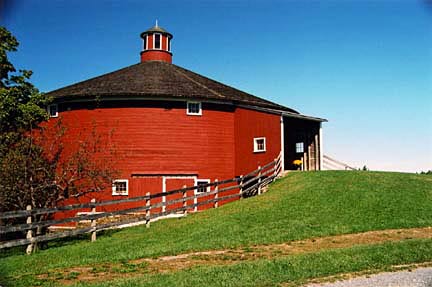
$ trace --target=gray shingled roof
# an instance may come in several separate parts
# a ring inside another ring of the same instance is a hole
[[[298,114],[295,110],[277,104],[241,91],[190,71],[175,65],[160,61],[148,61],[137,64],[103,75],[87,80],[47,93],[50,96],[57,100],[79,99],[83,99],[91,97],[112,97],[119,98],[123,97],[128,98],[132,97],[167,98],[177,98],[207,100],[227,101],[236,104],[241,104],[266,108],[275,109]]]

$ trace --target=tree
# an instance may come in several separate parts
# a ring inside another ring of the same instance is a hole
[[[0,194],[0,205],[3,210],[12,210],[25,209],[28,204],[35,208],[45,208],[57,206],[61,201],[71,198],[76,198],[91,192],[99,192],[111,186],[113,178],[118,174],[114,168],[116,155],[115,147],[112,143],[112,133],[106,134],[99,133],[94,125],[90,131],[82,130],[74,147],[64,148],[66,129],[60,120],[51,126],[45,126],[24,136],[10,146],[8,151],[1,160],[1,168],[0,175],[2,179]],[[40,220],[46,218],[41,216]]]
[[[73,197],[79,197],[87,193],[101,191],[110,187],[117,172],[114,168],[116,155],[114,146],[112,142],[112,132],[101,133],[94,124],[92,130],[83,130],[73,143],[67,136],[67,127],[63,124],[61,119],[46,122],[49,118],[45,107],[52,101],[30,83],[31,71],[24,70],[16,71],[6,54],[17,50],[18,42],[12,34],[4,28],[0,26],[0,179],[0,211],[25,209],[27,205],[37,208],[55,207],[63,200]],[[39,216],[35,220],[44,220],[47,216]]]
[[[0,95],[1,99],[0,104],[0,133],[16,132],[33,128],[38,124],[48,118],[44,107],[52,100],[42,94],[29,82],[32,72],[28,70],[21,70],[17,73],[15,68],[9,61],[7,57],[7,52],[16,51],[18,46],[17,40],[4,28],[0,26]]]

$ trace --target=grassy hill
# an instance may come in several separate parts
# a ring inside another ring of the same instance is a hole
[[[158,221],[148,229],[143,226],[102,234],[95,243],[82,240],[49,244],[52,246],[31,256],[7,254],[0,259],[0,285],[12,286],[51,285],[61,285],[59,281],[37,278],[37,274],[47,274],[81,266],[101,266],[109,264],[124,264],[134,260],[206,250],[218,250],[240,248],[246,249],[258,245],[267,245],[342,234],[360,233],[368,231],[432,226],[432,176],[399,173],[326,171],[322,172],[294,172],[272,184],[268,192],[260,196],[239,201],[197,214],[190,214],[186,218]],[[383,268],[390,265],[432,261],[432,239],[413,239],[400,242],[325,251],[278,258],[269,260],[264,258],[232,264],[228,267],[214,266],[202,266],[160,275],[144,268],[128,272],[126,267],[120,270],[119,274],[134,273],[131,279],[116,281],[117,286],[168,286],[172,280],[178,285],[187,286],[205,284],[212,285],[210,279],[219,278],[215,286],[257,286],[259,282],[269,282],[261,286],[270,286],[287,281],[300,282],[304,279],[325,276],[336,273],[357,271],[372,268]],[[113,286],[113,282],[99,282],[100,286]],[[301,275],[292,271],[298,269]],[[320,268],[326,269],[320,274]],[[91,283],[79,283],[85,286]],[[134,278],[139,275],[144,277]]]

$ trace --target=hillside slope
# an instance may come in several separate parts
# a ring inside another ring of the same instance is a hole
[[[74,241],[39,252],[31,256],[19,255],[3,256],[0,260],[0,276],[10,278],[17,275],[31,278],[37,274],[47,272],[51,269],[94,264],[110,263],[166,255],[173,255],[186,252],[251,246],[261,244],[279,243],[316,237],[378,230],[432,226],[432,177],[424,175],[376,172],[361,172],[327,171],[325,172],[293,172],[272,184],[268,192],[260,196],[246,199],[184,218],[156,222],[148,229],[143,226],[126,229],[99,236],[97,241],[93,243],[84,240]],[[24,271],[21,266],[27,266]]]

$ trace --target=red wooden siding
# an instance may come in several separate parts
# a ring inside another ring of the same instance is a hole
[[[161,46],[162,50],[167,50],[167,37],[165,35],[161,35],[161,39],[162,43],[161,41]]]
[[[132,175],[161,175],[195,174],[198,178],[213,179],[230,178],[234,176],[234,112],[225,106],[218,106],[203,103],[203,116],[186,116],[186,102],[158,102],[160,103],[147,102],[138,104],[107,104],[100,108],[86,109],[77,105],[63,105],[61,115],[63,121],[68,128],[68,134],[72,142],[79,133],[90,132],[94,123],[100,131],[108,132],[114,128],[113,141],[120,156],[117,168],[122,171],[119,179],[129,179],[129,197],[144,195],[147,191],[142,188],[143,179],[132,177]],[[161,188],[155,188],[153,182],[149,191],[154,192],[162,192]]]
[[[279,154],[281,150],[280,123],[280,115],[270,114],[254,110],[242,108],[237,108],[235,112],[235,136],[236,140],[235,147],[235,171],[236,175],[242,175],[255,169],[260,165],[264,165],[275,159]],[[257,137],[266,137],[266,151],[262,152],[254,153],[254,146],[253,139]]]
[[[141,56],[141,62],[152,60],[150,61],[162,61],[170,63],[172,62],[172,55],[165,51],[153,50],[149,51],[147,51],[142,53]]]
[[[151,34],[149,34],[147,38],[148,44],[147,42],[148,48],[149,50],[154,48],[153,43],[153,35]]]
[[[117,169],[122,172],[117,178],[129,180],[128,197],[144,196],[148,191],[152,194],[162,192],[165,176],[165,191],[181,188],[184,185],[190,186],[195,184],[194,178],[200,179],[221,180],[235,177],[253,170],[259,165],[264,165],[276,158],[280,152],[280,116],[248,109],[229,106],[203,103],[202,116],[191,116],[186,114],[186,102],[148,101],[144,102],[110,102],[100,103],[98,107],[89,107],[89,104],[61,104],[61,117],[68,128],[68,136],[71,144],[84,133],[90,133],[94,124],[98,131],[107,133],[114,128],[112,140],[119,155]],[[98,200],[106,200],[125,197],[120,195],[112,196],[110,189],[101,194],[91,194],[81,200],[88,201],[94,197]],[[256,137],[266,137],[266,152],[254,153],[253,140]],[[115,208],[134,207],[137,203]],[[173,176],[188,176],[188,179],[182,178],[177,179]],[[173,200],[172,196],[167,196],[166,200]],[[107,207],[103,210],[111,210],[115,207]],[[237,190],[226,192],[233,195]],[[203,197],[200,201],[211,198]],[[213,206],[210,204],[200,209]]]
[[[184,185],[189,186],[194,186],[196,181],[192,178],[180,178],[168,177],[165,179],[166,187],[166,191],[181,189]],[[181,193],[177,193],[177,194],[166,196],[166,201],[168,201],[182,198],[182,194]],[[182,207],[182,203],[181,202],[179,203],[170,205],[167,209],[168,210]],[[193,195],[193,191],[188,191],[188,196],[192,196]],[[194,202],[190,201],[188,203],[192,204]]]

